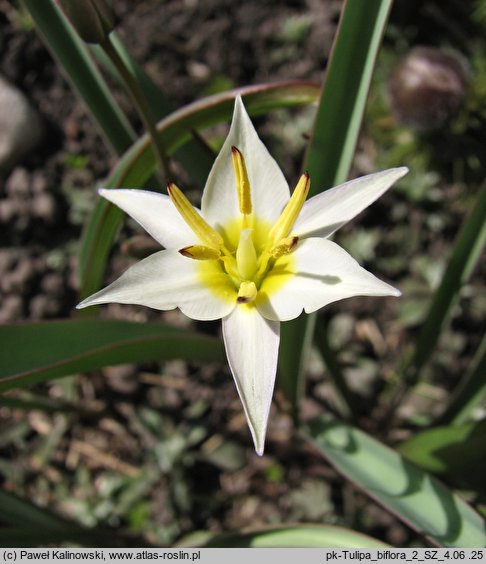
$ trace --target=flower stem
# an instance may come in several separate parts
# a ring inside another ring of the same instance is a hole
[[[156,159],[158,162],[163,176],[167,178],[169,175],[169,166],[167,158],[159,141],[155,124],[155,120],[143,93],[139,85],[133,77],[126,66],[122,58],[119,54],[109,36],[101,45],[102,48],[113,64],[118,72],[137,110],[146,130],[150,136]]]

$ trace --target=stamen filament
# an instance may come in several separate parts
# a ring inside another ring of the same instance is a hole
[[[268,267],[269,262],[272,257],[271,253],[267,251],[264,251],[261,256],[260,259],[260,263],[257,271],[254,277],[253,277],[259,284],[260,282],[264,276]]]
[[[288,236],[305,202],[310,186],[310,179],[309,175],[306,171],[300,178],[298,183],[289,201],[275,224],[270,231],[268,237],[271,248],[282,240]]]
[[[237,269],[236,262],[233,256],[227,255],[222,255],[219,257],[223,264],[227,274],[228,274],[236,285],[240,284],[241,279],[240,275]]]
[[[214,248],[222,248],[225,244],[220,234],[205,221],[199,214],[179,188],[174,183],[168,182],[167,189],[170,197],[172,201],[182,217],[199,239],[207,245]]]

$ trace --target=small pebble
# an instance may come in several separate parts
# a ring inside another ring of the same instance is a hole
[[[44,132],[44,125],[39,113],[33,108],[23,93],[0,75],[0,169],[9,170],[38,145],[42,139]]]

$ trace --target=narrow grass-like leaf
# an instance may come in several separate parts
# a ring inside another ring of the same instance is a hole
[[[108,88],[93,61],[86,46],[82,41],[56,5],[52,0],[23,0],[41,34],[69,80],[84,102],[100,127],[109,144],[116,153],[120,154],[128,148],[135,139],[135,135],[131,127]]]
[[[0,490],[0,506],[2,510],[0,518],[1,522],[11,525],[26,525],[48,527],[53,527],[61,528],[67,524],[64,520],[45,509],[40,508],[10,493]]]
[[[304,166],[311,176],[310,196],[344,182],[348,176],[358,137],[373,69],[392,0],[368,0],[364,2],[349,0],[344,3],[341,18],[332,50],[314,127]],[[297,412],[305,369],[305,362],[309,355],[315,321],[314,315],[303,316],[282,325],[279,370],[279,384],[292,407],[293,413]],[[329,370],[338,362],[328,350],[328,357],[324,359]],[[337,372],[334,379],[340,379]]]
[[[115,531],[98,527],[90,529],[74,525],[60,527],[30,526],[6,527],[0,528],[0,546],[4,548],[17,547],[24,547],[31,548],[36,547],[55,546],[64,543],[68,546],[79,545],[86,547],[113,548],[149,548],[154,547],[141,538],[135,538],[119,535]]]
[[[172,359],[177,358],[188,360],[223,360],[224,356],[222,345],[218,339],[173,328],[160,323],[146,323],[142,324],[123,321],[99,320],[63,320],[59,321],[0,326],[0,341],[4,350],[10,352],[0,356],[0,392],[9,389],[29,386],[35,383],[60,377],[79,372],[83,372],[122,363]]]
[[[440,424],[449,423],[456,425],[464,422],[474,408],[483,400],[486,395],[486,334],[485,334],[469,369],[454,392],[448,405],[444,413],[439,419]]]
[[[310,173],[312,180],[309,197],[343,182],[347,179],[354,155],[375,63],[390,9],[392,5],[392,0],[369,0],[362,2],[347,0],[344,4],[340,21],[327,69],[326,76],[313,131],[305,159],[305,167]]]
[[[112,530],[98,527],[91,529],[85,528],[65,520],[55,515],[46,509],[37,506],[10,493],[0,490],[0,506],[2,510],[0,517],[0,522],[10,526],[0,527],[0,547],[22,547],[45,546],[51,543],[74,542],[87,546],[106,547],[133,547],[148,546],[143,539],[125,537]]]
[[[359,403],[360,399],[357,395],[347,384],[343,370],[335,352],[330,343],[329,338],[328,328],[323,319],[318,319],[316,324],[315,339],[316,347],[326,364],[326,367],[332,380],[332,384],[336,393],[339,413],[347,420],[353,420],[354,416],[359,413]]]
[[[422,468],[440,476],[456,487],[475,491],[482,494],[486,494],[486,482],[484,478],[484,462],[486,458],[486,420],[455,426],[442,426],[417,433],[410,439],[400,444],[398,448],[399,452],[408,459]]]
[[[266,529],[245,533],[238,533],[216,536],[205,542],[203,547],[208,548],[384,548],[389,546],[378,540],[346,528],[334,526],[319,526],[296,525]]]
[[[438,546],[457,547],[484,547],[486,543],[486,522],[463,500],[430,475],[404,459],[400,454],[385,446],[363,432],[344,423],[322,417],[311,422],[303,432],[304,436],[313,443],[331,464],[341,473],[379,503],[419,533],[425,536]]]
[[[259,114],[277,108],[314,103],[320,90],[316,84],[307,82],[295,81],[254,86],[213,96],[200,100],[173,113],[159,123],[157,127],[160,140],[166,154],[170,155],[192,137],[192,132],[230,119],[236,94],[240,93],[244,98],[246,107],[250,114]],[[95,292],[101,285],[105,267],[106,259],[123,215],[116,207],[104,200],[100,199],[85,230],[80,255],[80,263],[81,297],[83,298]],[[104,185],[108,187],[141,187],[155,168],[154,156],[150,148],[149,137],[145,135],[126,153]]]
[[[409,362],[405,364],[400,372],[403,377],[401,385],[407,387],[416,383],[420,377],[420,372],[433,350],[441,334],[441,330],[449,318],[462,288],[470,276],[480,257],[486,242],[486,182],[472,206],[470,214],[465,220],[461,230],[456,240],[440,285],[435,294],[427,316],[418,336],[414,350],[410,357]]]
[[[174,110],[170,102],[130,54],[115,32],[111,32],[110,37],[113,45],[134,79],[139,85],[156,120],[162,119]],[[202,187],[207,179],[210,169],[214,161],[214,155],[211,150],[197,139],[191,139],[174,153],[174,157],[179,160],[194,182]],[[118,74],[103,50],[98,46],[91,46],[96,56],[110,72],[114,76],[119,79]]]

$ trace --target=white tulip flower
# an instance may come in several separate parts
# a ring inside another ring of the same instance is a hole
[[[332,302],[353,296],[399,296],[400,292],[364,269],[341,247],[329,240],[329,236],[373,202],[408,171],[404,166],[358,178],[319,194],[306,201],[310,183],[309,174],[302,174],[292,195],[280,169],[256,133],[241,99],[237,96],[230,131],[209,175],[202,197],[201,210],[196,209],[173,183],[168,184],[168,195],[135,189],[101,189],[98,193],[125,211],[165,248],[132,266],[117,280],[79,304],[78,308],[112,302],[143,305],[160,310],[178,309],[194,320],[221,320],[226,354],[246,416],[257,454],[262,455],[277,368],[280,322],[296,318],[303,310],[309,314]]]

